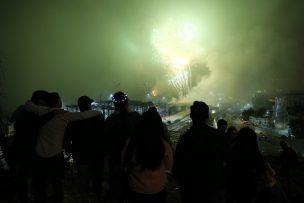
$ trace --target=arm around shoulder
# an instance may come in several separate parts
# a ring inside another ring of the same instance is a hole
[[[101,116],[103,117],[102,113],[99,111],[91,110],[87,110],[89,111],[77,112],[69,112],[62,114],[63,118],[68,121],[70,122],[71,121],[82,120],[97,116]]]
[[[55,109],[57,108],[44,107],[46,106],[40,106],[35,104],[31,101],[27,101],[24,106],[25,110],[29,111],[30,112],[40,115],[42,115],[46,114]]]

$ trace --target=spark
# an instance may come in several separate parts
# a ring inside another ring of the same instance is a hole
[[[177,90],[179,97],[183,97],[187,95],[192,88],[191,75],[191,65],[195,58],[199,56],[200,50],[203,50],[199,46],[198,37],[198,33],[197,29],[193,24],[189,23],[178,22],[172,19],[170,19],[161,26],[157,28],[152,31],[152,35],[151,42],[153,46],[155,54],[155,60],[163,65],[167,69],[168,75],[168,81],[171,86]]]

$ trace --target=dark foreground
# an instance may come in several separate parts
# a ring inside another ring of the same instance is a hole
[[[301,163],[291,176],[290,178],[284,178],[278,177],[277,187],[282,190],[284,199],[282,199],[282,203],[284,202],[295,203],[304,203],[304,164],[302,161]],[[72,164],[68,169],[67,167],[65,182],[65,203],[76,203],[80,202],[80,197],[78,192],[78,188],[77,173],[75,168]],[[181,203],[179,192],[179,187],[177,182],[173,178],[169,176],[169,182],[167,190],[167,203]],[[274,156],[270,156],[266,158],[272,162],[273,167],[277,170],[279,166],[278,157]],[[92,193],[91,200],[92,203],[98,202],[97,201],[96,197]],[[108,200],[104,195],[104,203],[112,203],[112,201]],[[103,185],[104,189],[104,193],[107,189],[106,180]],[[225,203],[225,197],[224,193],[222,199],[223,199],[222,203]],[[102,194],[105,195],[105,193]]]
[[[302,161],[299,166],[289,179],[283,178],[278,177],[278,185],[282,190],[286,199],[281,202],[300,203],[304,203],[304,164]],[[67,162],[65,173],[64,186],[64,203],[80,203],[80,196],[78,190],[78,182],[77,171],[73,162]],[[0,191],[0,203],[16,203],[17,201],[15,195],[15,180],[13,174],[5,173],[1,172]],[[180,203],[179,188],[177,182],[169,176],[169,181],[167,193],[168,195],[168,203]],[[101,193],[103,197],[103,203],[111,203],[114,201],[111,201],[106,198],[107,184],[107,173],[106,171],[103,183],[103,190]],[[278,157],[268,157],[275,169],[277,168],[278,164]],[[90,198],[90,203],[98,203],[97,199],[94,193],[91,193]],[[29,196],[30,198],[29,203],[33,202],[33,196],[31,191],[29,191]],[[49,202],[52,203],[52,198],[53,197],[49,196]],[[223,203],[225,202],[223,199]]]
[[[77,173],[77,170],[73,162],[67,162],[65,170],[64,187],[64,203],[80,203],[79,185]],[[0,182],[0,203],[18,203],[15,193],[16,188],[15,183],[15,178],[13,174],[9,172],[5,171],[1,171]],[[178,185],[173,178],[169,177],[169,181],[167,193],[168,197],[168,202],[173,203],[179,203],[180,201]],[[103,189],[101,192],[103,198],[102,202],[107,203],[114,203],[114,201],[109,200],[106,195],[108,189],[107,180],[108,173],[105,172],[103,183]],[[90,203],[97,203],[98,201],[96,195],[92,192],[90,195]],[[34,203],[32,191],[28,191],[29,197],[29,203]],[[54,202],[51,195],[49,195],[49,201],[50,203]],[[51,187],[50,189],[50,194],[51,194]]]
[[[280,202],[295,203],[304,203],[304,163],[302,159],[299,165],[289,178],[276,177],[278,180],[277,185],[283,193],[284,199]],[[64,183],[64,203],[80,203],[79,184],[75,165],[71,159],[66,159],[66,163]],[[16,190],[16,184],[14,174],[10,172],[0,169],[0,203],[17,203],[15,192]],[[263,154],[270,163],[273,168],[278,171],[280,166],[279,159],[279,147],[278,143],[282,139],[277,137],[267,136],[268,139],[259,139],[259,146]],[[168,203],[180,203],[179,187],[177,182],[173,178],[169,176],[169,179],[167,191],[167,195]],[[101,192],[103,199],[102,203],[115,203],[107,199],[106,195],[108,187],[107,182],[108,172],[106,167],[104,175],[103,188]],[[171,137],[174,145],[175,145],[180,134],[180,132],[177,134],[171,133]],[[97,199],[94,193],[91,193],[90,198],[90,203],[98,203]],[[33,199],[32,191],[28,191],[30,199],[28,203],[34,202]],[[289,141],[289,143],[294,147],[299,140]],[[52,196],[49,196],[49,202],[53,203]],[[225,194],[223,194],[223,203],[225,203]]]

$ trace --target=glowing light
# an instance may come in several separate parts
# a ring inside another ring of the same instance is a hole
[[[192,24],[184,24],[179,31],[178,35],[179,35],[181,39],[188,42],[192,40],[195,36],[196,30],[194,25]]]
[[[153,97],[157,96],[156,90],[152,90],[151,94],[153,95],[151,96],[155,96]]]
[[[172,58],[172,63],[171,61],[172,66],[176,68],[180,68],[185,67],[188,63],[188,59],[184,57],[180,57],[176,56],[177,57]]]
[[[191,63],[199,56],[202,49],[199,47],[198,34],[197,28],[193,24],[189,23],[180,23],[171,19],[166,22],[162,26],[158,28],[153,30],[152,35],[151,42],[153,46],[155,53],[155,60],[163,65],[168,71],[168,81],[171,86],[175,88],[181,98],[182,97],[187,95],[192,87],[191,76]]]
[[[108,100],[112,100],[113,94],[111,93],[108,98]]]

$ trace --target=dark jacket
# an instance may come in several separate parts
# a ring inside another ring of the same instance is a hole
[[[180,182],[181,186],[190,186],[203,188],[207,187],[210,188],[217,188],[222,185],[221,181],[223,180],[223,165],[226,158],[228,147],[225,143],[224,138],[216,129],[204,124],[197,126],[193,126],[184,134],[180,136],[176,149],[174,159],[173,170],[173,174],[176,179]]]
[[[140,115],[136,112],[126,112],[122,113],[114,113],[112,114],[108,117],[107,118],[105,122],[105,132],[110,142],[110,158],[113,160],[117,161],[117,163],[120,163],[120,161],[122,150],[125,144],[127,139],[134,134],[137,128],[139,121]]]
[[[41,116],[39,116],[36,114],[28,111],[24,108],[19,108],[18,113],[14,118],[14,130],[15,130],[13,143],[12,144],[12,148],[14,155],[18,160],[25,161],[24,159],[26,159],[30,158],[34,155],[35,151],[35,147],[37,142],[37,138],[39,133],[39,128],[47,122],[52,119],[55,114],[52,112],[46,114]]]
[[[104,118],[101,116],[96,116],[91,118],[83,120],[75,121],[69,123],[66,129],[64,142],[64,146],[68,151],[72,152],[73,158],[78,164],[86,164],[93,163],[105,157],[107,153],[107,142],[105,138],[103,130],[104,124]]]

